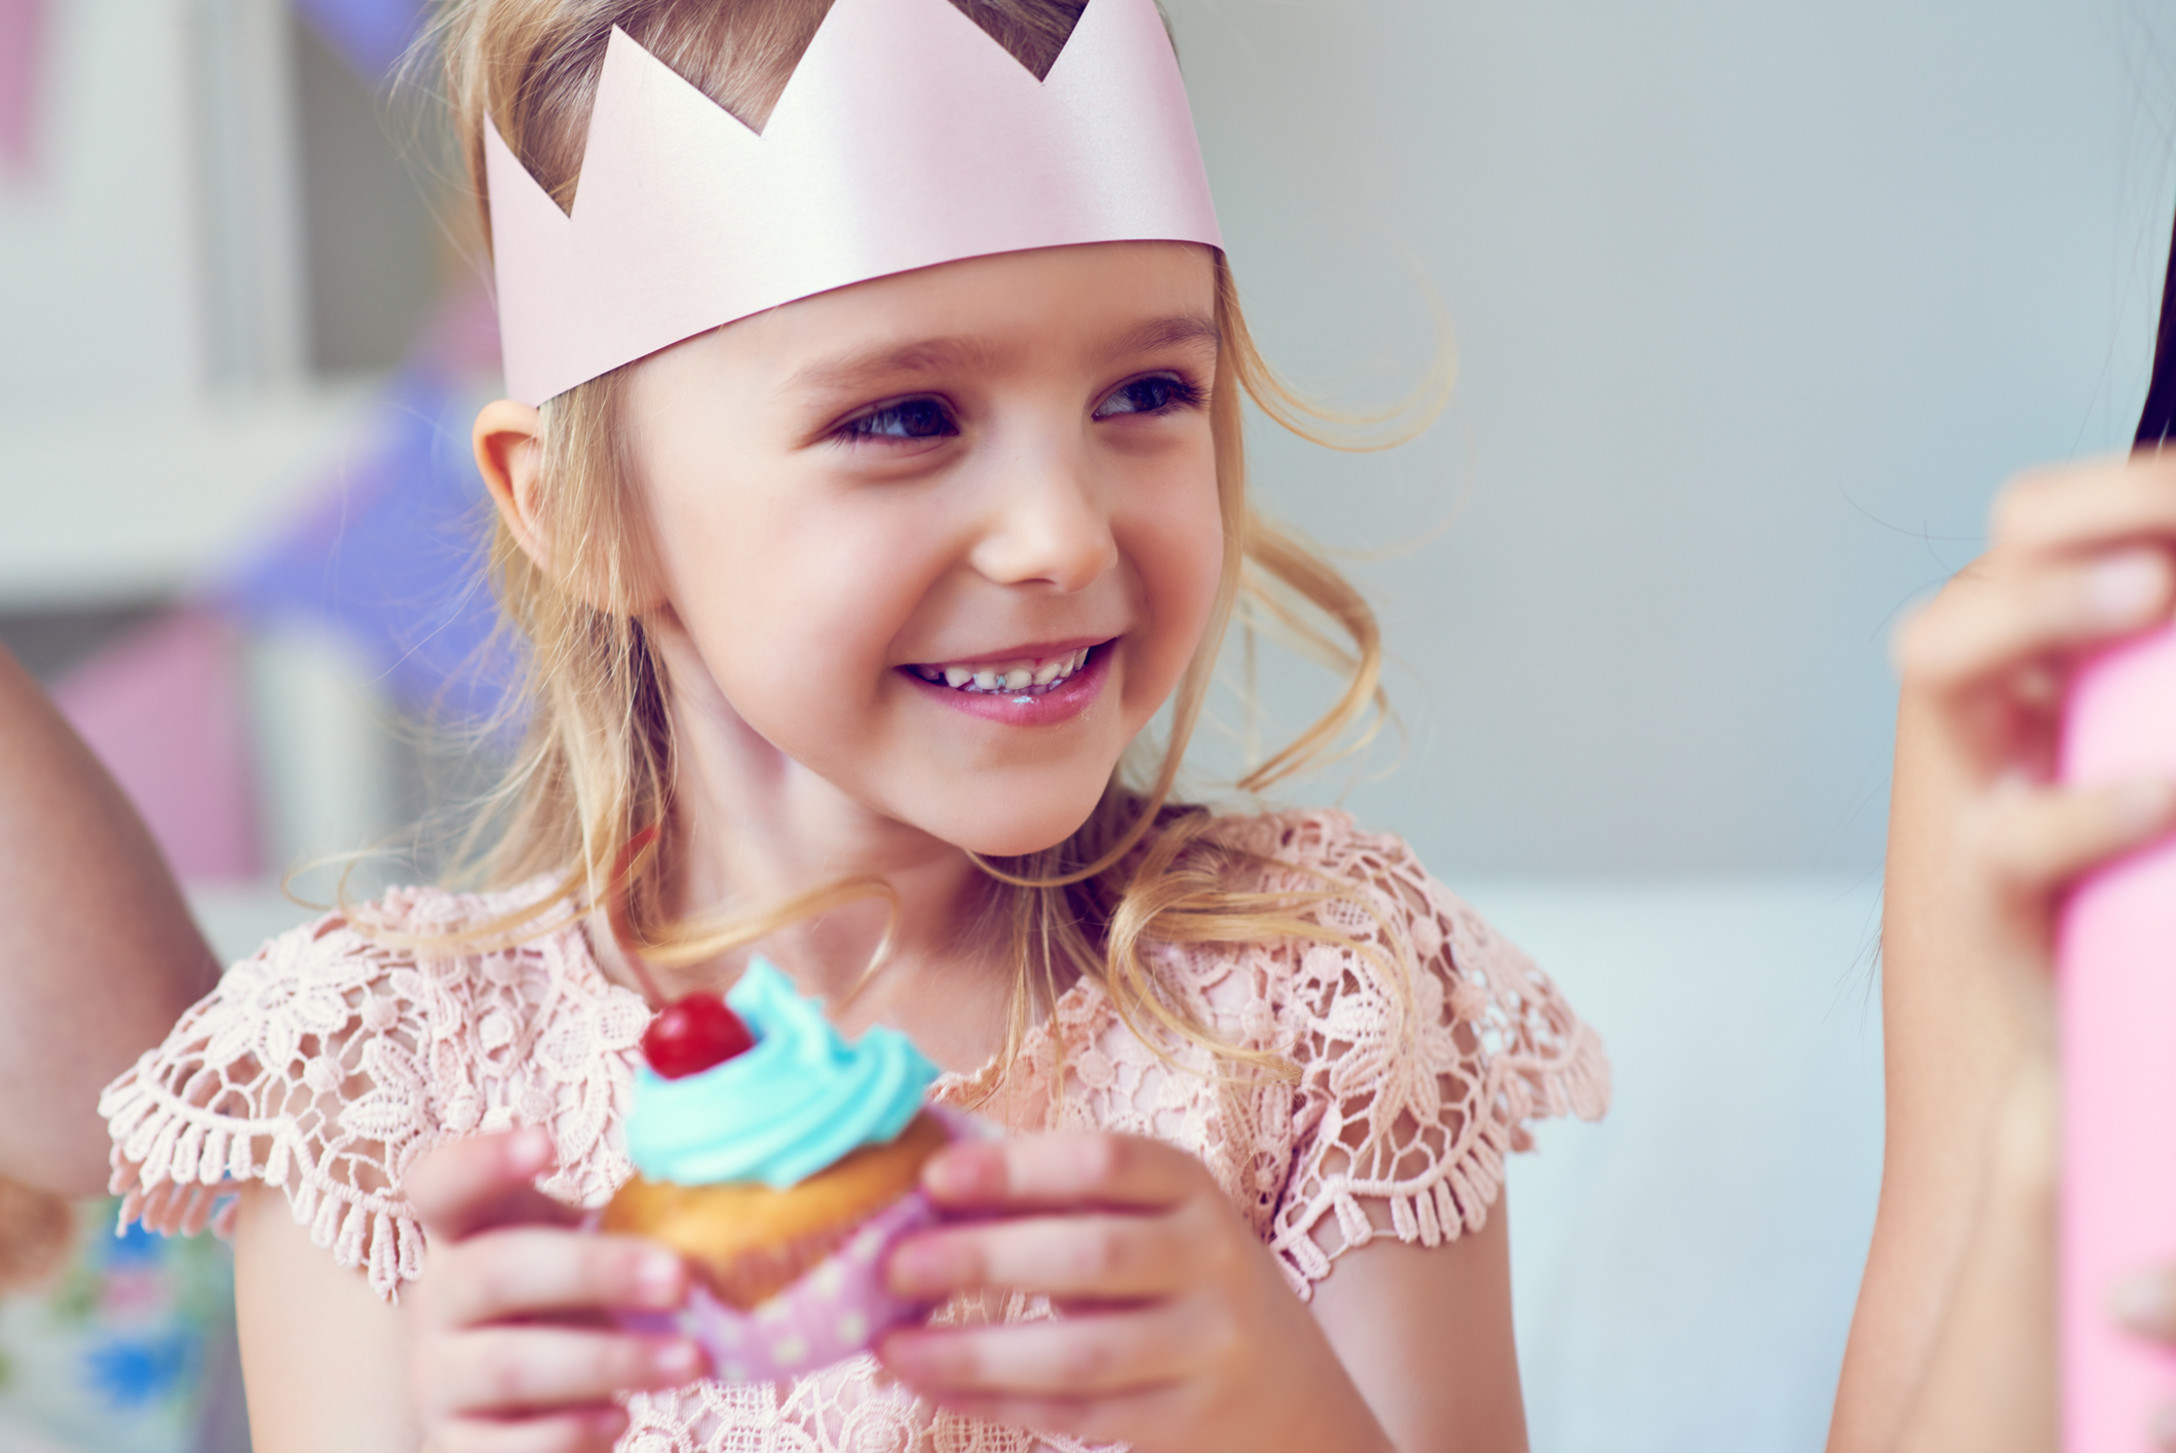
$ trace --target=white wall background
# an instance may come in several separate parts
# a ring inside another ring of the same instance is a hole
[[[1879,859],[1892,696],[1884,639],[1897,609],[1975,553],[1987,498],[2009,472],[2126,443],[2144,385],[2176,176],[2176,19],[2152,0],[1642,0],[1171,0],[1232,255],[1271,355],[1300,380],[1356,401],[1388,399],[1427,356],[1426,279],[1444,298],[1462,366],[1456,405],[1426,441],[1394,455],[1347,461],[1265,436],[1256,478],[1275,507],[1337,545],[1393,545],[1457,511],[1449,531],[1411,556],[1366,570],[1407,673],[1392,688],[1414,737],[1396,775],[1351,794],[1363,816],[1406,833],[1439,870],[1869,870]]]

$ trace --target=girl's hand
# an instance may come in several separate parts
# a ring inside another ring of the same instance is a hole
[[[1951,936],[1948,953],[1970,952],[2002,974],[2043,1027],[2056,894],[2088,869],[2164,833],[2176,820],[2176,785],[2160,778],[2081,792],[2051,786],[2065,676],[2080,653],[2168,620],[2176,590],[2176,452],[2027,475],[2004,490],[1993,511],[1993,545],[1898,632],[1895,651],[1902,679],[1892,865],[1892,907],[1901,888],[1926,909],[1927,930]]]
[[[411,1374],[415,1403],[431,1453],[571,1453],[609,1449],[627,1426],[626,1414],[611,1401],[617,1392],[677,1387],[705,1374],[704,1354],[686,1338],[635,1335],[613,1330],[603,1314],[610,1307],[665,1309],[681,1304],[689,1278],[682,1259],[642,1238],[594,1236],[572,1228],[579,1216],[536,1192],[534,1179],[552,1163],[548,1135],[532,1129],[441,1145],[418,1163],[407,1186],[426,1228],[430,1248],[413,1306]]]
[[[921,1233],[894,1248],[887,1273],[900,1294],[933,1300],[976,1291],[1045,1293],[1062,1311],[1056,1320],[989,1326],[899,1331],[884,1339],[879,1356],[903,1381],[959,1413],[1095,1442],[1124,1441],[1142,1450],[1388,1450],[1389,1442],[1320,1329],[1198,1159],[1155,1140],[1108,1134],[1047,1134],[994,1143],[958,1143],[933,1158],[924,1175],[925,1189],[947,1209],[992,1219]]]
[[[2053,1240],[2056,1116],[2033,1109],[2053,1102],[2053,939],[2060,892],[2092,868],[2166,833],[2176,824],[2176,784],[2155,779],[2081,791],[2053,784],[2065,680],[2086,652],[2170,620],[2176,581],[2176,452],[2031,474],[2006,488],[1993,510],[1992,546],[1899,631],[1894,648],[1902,677],[1883,928],[1888,1134],[1880,1211],[1832,1428],[1830,1449],[2052,1448],[2057,1444]]]

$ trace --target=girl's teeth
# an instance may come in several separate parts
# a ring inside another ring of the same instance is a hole
[[[1082,668],[1092,648],[1084,648],[1062,657],[1039,660],[1023,660],[982,667],[917,665],[911,668],[925,680],[942,683],[953,689],[1015,693],[1030,689],[1043,690],[1053,688]]]

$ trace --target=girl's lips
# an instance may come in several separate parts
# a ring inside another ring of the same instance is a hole
[[[1108,673],[1108,660],[1116,640],[1093,647],[1083,665],[1062,683],[1039,695],[965,691],[925,680],[908,667],[894,668],[911,686],[953,708],[985,720],[1019,726],[1051,725],[1079,715],[1098,697]]]

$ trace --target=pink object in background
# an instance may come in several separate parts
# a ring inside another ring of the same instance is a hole
[[[2176,1356],[2127,1336],[2110,1318],[2110,1292],[2128,1274],[2176,1263],[2176,843],[2165,843],[2103,869],[2074,891],[2061,924],[2059,985],[2064,1098],[2060,1318],[2065,1453],[2153,1453],[2152,1422],[2159,1407],[2176,1399]],[[2115,783],[2153,775],[2176,776],[2176,626],[2121,645],[2082,668],[2072,688],[2064,731],[2062,777],[2071,784]]]
[[[163,617],[97,654],[61,679],[53,693],[59,707],[124,789],[179,877],[193,881],[255,878],[261,871],[258,819],[247,750],[238,641],[233,629],[210,614],[184,609]]]
[[[35,146],[41,91],[41,63],[43,59],[46,0],[0,0],[0,178],[28,175],[35,170]]]

